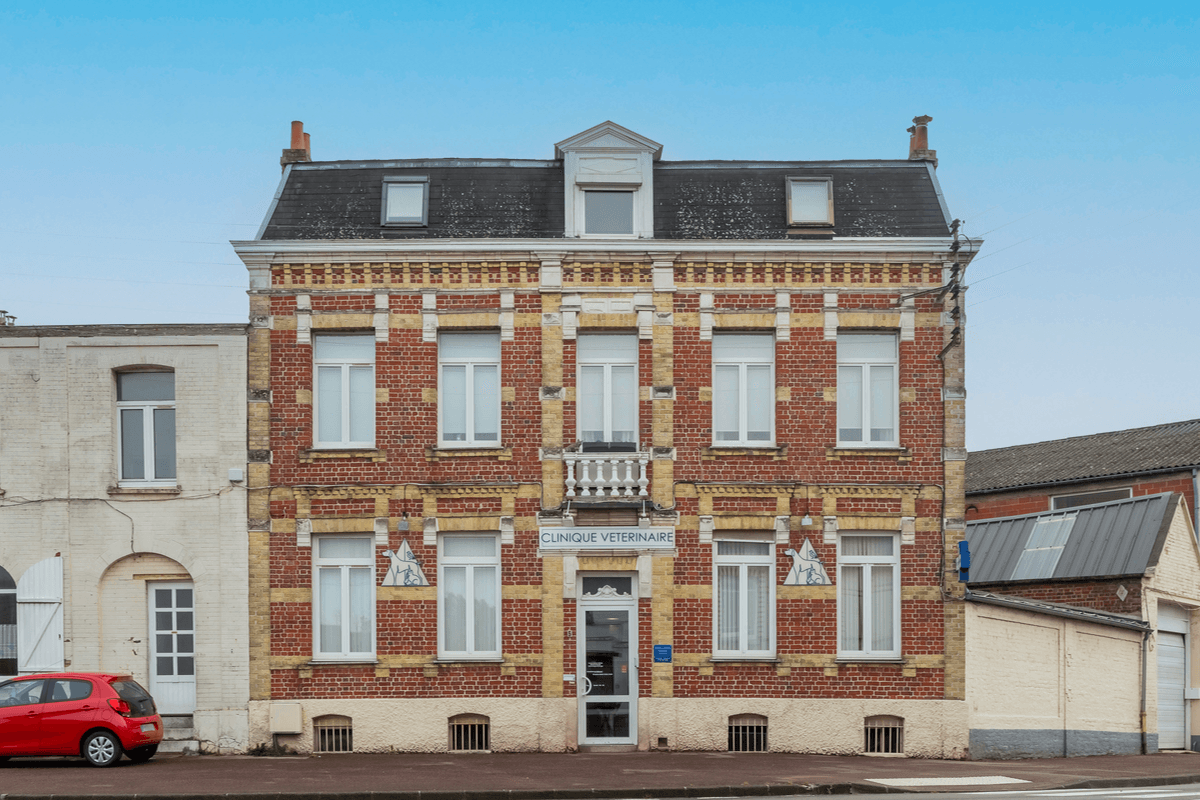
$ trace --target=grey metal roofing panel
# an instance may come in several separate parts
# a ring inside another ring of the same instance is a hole
[[[968,589],[965,596],[966,601],[1005,607],[1118,627],[1145,631],[1150,629],[1149,623],[1132,616],[1100,611],[1014,596],[997,594],[976,589]]]
[[[969,495],[994,491],[1192,468],[1200,465],[1200,418],[1179,422],[974,452],[968,455],[966,471],[966,490]]]
[[[141,324],[115,325],[110,324],[94,325],[24,326],[0,326],[0,338],[31,338],[72,337],[76,338],[120,336],[196,336],[219,335],[247,335],[248,327],[247,323],[174,323],[154,324]]]
[[[429,159],[421,160],[300,163],[289,169],[260,236],[263,240],[340,239],[564,238],[564,179],[562,162],[467,159]],[[654,237],[667,240],[786,239],[799,235],[786,224],[785,178],[816,176],[833,178],[835,226],[802,234],[823,237],[907,237],[946,236],[949,232],[937,187],[925,162],[893,161],[840,162],[656,162],[654,170]],[[384,175],[428,175],[430,189],[427,227],[385,227],[379,223]]]
[[[1124,575],[1142,575],[1149,566],[1157,564],[1171,520],[1180,501],[1179,494],[1163,493],[1055,512],[970,522],[966,528],[972,559],[969,583],[976,584],[1011,581],[1032,529],[1039,519],[1075,515],[1075,521],[1054,571],[1048,580],[1095,578]]]

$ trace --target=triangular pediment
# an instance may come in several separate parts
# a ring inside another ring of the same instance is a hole
[[[566,152],[590,151],[603,151],[607,152],[622,151],[633,153],[650,153],[655,161],[661,157],[662,145],[610,121],[609,120],[555,144],[555,157],[561,159]]]

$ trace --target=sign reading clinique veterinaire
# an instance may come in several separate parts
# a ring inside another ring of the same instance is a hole
[[[539,547],[544,550],[561,549],[568,550],[591,549],[671,549],[675,547],[675,531],[673,527],[541,527],[539,531]]]

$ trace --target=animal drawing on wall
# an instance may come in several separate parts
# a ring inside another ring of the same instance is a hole
[[[398,548],[398,553],[391,550],[384,551],[383,555],[389,558],[391,562],[381,586],[428,586],[429,583],[424,574],[420,564],[413,553],[406,538]]]
[[[810,539],[806,538],[798,551],[794,549],[789,549],[784,552],[792,558],[793,563],[783,585],[831,585],[831,581],[819,555],[812,546]]]

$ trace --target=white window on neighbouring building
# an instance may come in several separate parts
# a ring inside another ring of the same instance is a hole
[[[838,444],[844,446],[895,447],[899,445],[898,428],[898,341],[894,334],[846,333],[837,336],[837,412]]]
[[[374,540],[372,536],[354,536],[339,535],[313,537],[314,609],[314,658],[320,660],[375,660],[375,593]]]
[[[439,538],[438,585],[439,657],[449,659],[487,659],[501,657],[500,632],[500,543],[498,535],[479,533],[475,534],[445,534]]]
[[[720,538],[713,541],[716,595],[714,656],[722,657],[771,657],[774,653],[774,545],[772,541],[748,535],[744,538]]]
[[[375,338],[373,334],[322,334],[312,336],[316,390],[314,394],[316,427],[315,447],[374,448],[375,406]]]
[[[790,178],[786,178],[788,219],[789,225],[832,225],[834,220],[833,205],[832,180],[828,178]]]
[[[770,445],[774,438],[774,359],[775,343],[773,334],[713,334],[712,344],[713,360],[713,445]]]
[[[839,657],[857,659],[893,659],[900,657],[900,587],[898,537],[893,534],[842,534],[838,541],[837,588]]]
[[[499,446],[500,440],[500,333],[472,332],[468,333],[443,333],[439,338],[439,364],[440,380],[439,393],[440,445],[451,447],[476,446]]]
[[[119,448],[120,480],[121,484],[153,484],[174,485],[176,477],[175,376],[172,371],[154,372],[130,372],[117,374],[117,404],[119,419]]]
[[[638,358],[638,340],[636,335],[582,334],[577,339],[578,382],[576,395],[579,440],[585,443],[633,446],[636,441],[638,386],[637,366]]]
[[[415,227],[428,225],[428,215],[429,183],[427,176],[384,176],[383,183],[382,218],[381,222],[384,226],[405,227]]]

